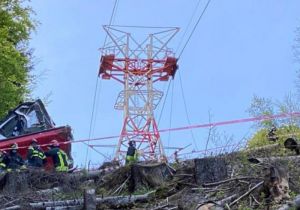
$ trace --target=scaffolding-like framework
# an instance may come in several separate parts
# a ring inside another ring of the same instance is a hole
[[[113,79],[123,84],[124,90],[119,93],[117,100],[115,104],[115,109],[123,110],[124,114],[123,126],[115,154],[115,160],[120,160],[124,159],[127,151],[129,141],[134,140],[140,156],[145,160],[166,160],[163,146],[157,124],[154,115],[154,111],[163,96],[163,92],[154,88],[154,84],[159,81],[168,81],[170,77],[174,77],[177,69],[177,60],[171,50],[166,46],[179,30],[179,28],[165,28],[157,32],[148,35],[143,41],[139,42],[130,33],[123,31],[117,26],[103,26],[109,38],[109,40],[101,50],[102,54],[100,63],[99,76],[103,79]]]

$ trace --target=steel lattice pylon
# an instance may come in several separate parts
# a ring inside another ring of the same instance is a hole
[[[145,160],[150,160],[154,159],[161,160],[166,160],[163,146],[154,116],[154,111],[163,95],[163,92],[155,89],[153,84],[159,81],[168,81],[170,77],[174,77],[177,67],[177,60],[174,56],[174,53],[166,46],[175,35],[180,28],[170,28],[158,29],[161,31],[146,35],[146,39],[140,42],[135,39],[130,33],[123,31],[117,26],[103,26],[110,40],[101,50],[102,54],[100,63],[99,76],[103,79],[114,79],[123,84],[124,90],[119,93],[115,106],[116,109],[123,110],[124,114],[124,118],[122,130],[116,150],[115,156],[115,160],[121,160],[125,157],[129,141],[135,140],[140,156]]]

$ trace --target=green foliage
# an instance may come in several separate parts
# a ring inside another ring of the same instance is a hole
[[[24,100],[27,94],[29,93],[28,84],[30,80],[30,72],[32,68],[32,51],[29,49],[28,44],[31,32],[35,29],[36,23],[31,17],[34,13],[30,7],[24,5],[24,1],[16,0],[0,0],[0,73],[0,119],[6,114],[8,110],[15,107],[19,102]]]
[[[274,114],[274,108],[273,103],[271,99],[261,97],[254,95],[249,109],[247,111],[251,116],[256,117],[262,116],[264,115],[269,116]],[[274,121],[275,120],[266,120],[261,122],[258,124],[262,127],[269,127],[273,124],[275,124]]]
[[[289,137],[300,138],[300,117],[289,117],[284,119],[276,119],[264,120],[257,123],[257,127],[258,129],[254,135],[250,139],[247,144],[250,149],[267,145],[277,143],[283,144],[284,141]],[[271,116],[275,114],[288,113],[299,112],[300,109],[297,96],[290,93],[286,94],[282,101],[276,101],[276,104],[273,100],[266,98],[255,96],[253,98],[249,109],[247,110],[250,115],[254,117],[265,116]],[[280,139],[276,142],[270,141],[268,138],[268,132],[273,125],[277,127],[276,135]],[[282,152],[281,150],[276,152]]]
[[[300,139],[300,127],[296,125],[284,125],[278,128],[277,129],[276,134],[279,138],[277,143],[283,144],[285,140],[289,137],[292,137]],[[247,146],[250,149],[267,145],[272,144],[274,144],[275,143],[267,139],[268,129],[264,128],[262,128],[254,134],[254,136],[248,141]]]

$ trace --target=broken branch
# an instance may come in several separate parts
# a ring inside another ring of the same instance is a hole
[[[229,204],[230,208],[232,206],[242,199],[246,196],[250,194],[250,193],[256,189],[264,183],[264,181],[262,181],[260,182],[253,187],[241,196]]]

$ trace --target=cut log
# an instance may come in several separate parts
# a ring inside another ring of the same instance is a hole
[[[173,176],[172,171],[168,166],[167,164],[163,163],[154,163],[152,164],[133,164],[131,167],[131,175],[129,181],[129,185],[132,191],[132,192],[137,190],[143,188],[147,187],[152,188],[160,186],[163,184]]]
[[[60,206],[56,207],[46,207],[46,210],[82,210],[82,207],[78,206]]]
[[[86,189],[84,192],[84,209],[87,210],[96,210],[96,198],[95,189]]]
[[[155,191],[152,191],[143,195],[122,196],[116,196],[100,198],[97,198],[97,204],[105,204],[111,206],[111,207],[120,206],[126,205],[137,202],[143,202],[147,201],[152,198],[152,194],[153,196]]]
[[[223,180],[227,178],[227,165],[224,159],[222,158],[202,158],[200,159],[195,159],[195,175],[197,184],[202,185],[200,184],[211,182],[215,182]]]
[[[153,195],[155,191],[150,192],[143,195],[122,196],[113,196],[101,198],[96,198],[96,201],[97,205],[100,204],[104,204],[110,206],[110,208],[113,208],[119,206],[124,206],[137,202],[145,202],[152,198],[152,194]],[[51,207],[63,207],[72,206],[76,207],[77,206],[81,206],[81,208],[84,204],[84,199],[76,199],[72,200],[52,201],[42,202],[32,203],[28,204],[34,209],[37,209]],[[7,210],[21,209],[21,206],[18,205],[10,207],[4,209]]]
[[[40,202],[34,203],[30,203],[30,206],[33,208],[44,208],[49,207],[66,206],[72,206],[81,205],[82,207],[83,203],[83,199],[73,199],[75,200],[70,200],[54,201]]]

